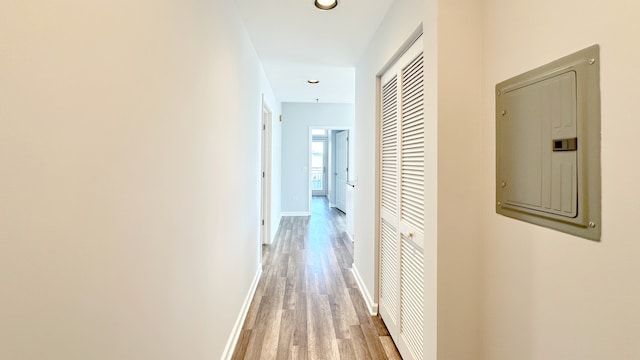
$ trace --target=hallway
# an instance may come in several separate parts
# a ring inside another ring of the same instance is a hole
[[[326,197],[313,197],[311,217],[284,217],[273,245],[263,245],[263,272],[232,359],[401,359],[381,320],[370,316],[351,272],[353,257],[353,245],[345,234],[345,215],[339,211],[329,207]]]

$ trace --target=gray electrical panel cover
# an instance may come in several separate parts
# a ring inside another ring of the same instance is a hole
[[[600,156],[600,123],[599,46],[595,45],[588,48],[502,82],[496,85],[496,213],[593,240],[600,240],[601,233]]]

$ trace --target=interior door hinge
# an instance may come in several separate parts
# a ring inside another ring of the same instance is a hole
[[[263,124],[263,130],[266,130],[266,126],[267,125]]]
[[[265,178],[265,172],[262,172],[262,177]]]
[[[264,227],[265,224],[264,220],[263,218],[262,222],[261,222]]]

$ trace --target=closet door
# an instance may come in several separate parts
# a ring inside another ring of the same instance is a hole
[[[381,98],[381,114],[379,143],[380,155],[380,200],[379,204],[380,222],[380,257],[380,289],[379,300],[380,313],[404,359],[423,359],[424,307],[424,254],[423,249],[424,217],[424,87],[422,44],[420,37],[382,77]]]
[[[399,220],[399,188],[400,184],[399,175],[399,139],[398,132],[399,128],[398,113],[399,101],[398,97],[399,87],[397,74],[388,72],[382,79],[382,111],[380,131],[380,207],[379,211],[381,219],[379,232],[380,236],[379,242],[380,246],[379,267],[380,277],[379,311],[391,333],[399,332],[399,311],[400,285],[399,258],[400,243]]]

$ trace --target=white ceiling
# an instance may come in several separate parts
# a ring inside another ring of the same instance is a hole
[[[235,0],[257,52],[263,63],[268,78],[278,99],[283,102],[315,102],[340,103],[353,103],[355,95],[355,74],[354,65],[364,50],[387,11],[393,0],[339,0],[338,8],[328,11],[317,10],[314,5],[314,0]],[[313,77],[321,81],[318,85],[311,85],[306,82]]]

